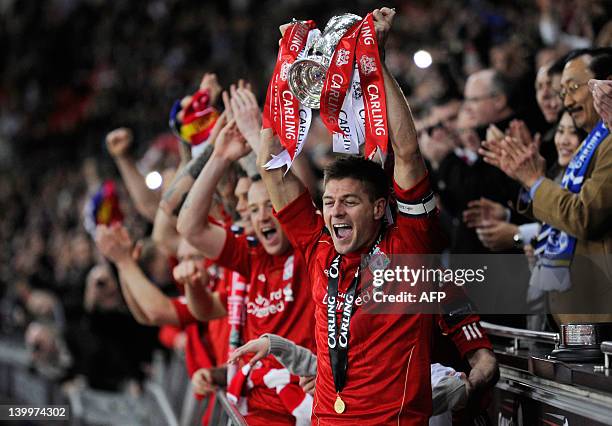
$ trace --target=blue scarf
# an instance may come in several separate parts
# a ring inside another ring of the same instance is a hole
[[[535,253],[542,266],[550,268],[569,267],[575,250],[576,242],[576,238],[547,224],[543,224],[540,234],[538,235]],[[609,134],[609,130],[604,125],[601,120],[590,133],[584,141],[570,162],[565,171],[562,179],[561,186],[571,192],[576,194],[580,192],[588,168],[594,154],[601,143]]]

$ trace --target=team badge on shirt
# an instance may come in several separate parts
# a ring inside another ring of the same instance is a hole
[[[389,265],[390,261],[386,254],[381,251],[379,247],[376,247],[370,257],[368,267],[373,274],[377,270],[383,270]]]
[[[293,278],[294,264],[294,255],[290,255],[285,262],[284,266],[283,275],[283,281],[285,281],[289,280]]]

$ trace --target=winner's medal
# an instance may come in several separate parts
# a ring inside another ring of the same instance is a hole
[[[341,414],[345,411],[346,407],[345,403],[344,402],[341,398],[339,394],[338,394],[334,404],[334,409],[337,414]]]
[[[328,294],[327,303],[328,345],[331,369],[337,396],[333,408],[337,414],[345,413],[346,405],[339,394],[345,388],[348,365],[348,357],[350,334],[349,332],[356,290],[360,280],[360,266],[356,270],[355,275],[345,293],[344,300],[344,307],[340,313],[337,309],[337,303],[339,291],[340,267],[342,255],[338,254],[332,261],[328,269]],[[376,241],[367,256],[364,263],[367,265],[373,254],[378,250],[378,246],[383,238],[385,229],[383,225]],[[342,316],[340,328],[337,320],[337,313]]]

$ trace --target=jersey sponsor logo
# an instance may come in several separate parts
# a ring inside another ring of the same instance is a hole
[[[247,314],[253,315],[258,318],[262,318],[282,312],[287,308],[287,304],[294,301],[292,285],[289,282],[285,287],[270,292],[267,298],[260,293],[258,293],[254,301],[247,300],[246,304],[247,308]]]

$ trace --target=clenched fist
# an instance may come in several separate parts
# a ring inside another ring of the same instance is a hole
[[[379,50],[381,53],[381,59],[384,54],[384,50],[388,34],[391,28],[395,14],[395,9],[384,7],[380,9],[375,9],[372,13],[374,23],[377,36],[377,39]]]
[[[119,128],[114,130],[107,134],[106,138],[106,142],[107,148],[111,156],[116,157],[123,157],[127,155],[132,144],[133,138],[132,131],[127,128]]]
[[[195,286],[200,285],[207,285],[209,280],[209,276],[201,261],[189,260],[184,260],[174,267],[173,272],[173,276],[176,281],[183,285]]]

